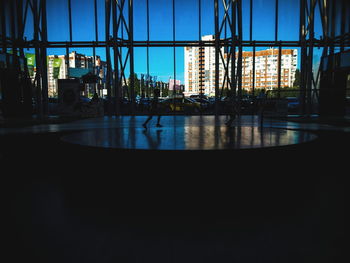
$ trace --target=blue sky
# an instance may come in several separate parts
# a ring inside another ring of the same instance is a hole
[[[173,40],[172,0],[149,0],[150,22],[150,40]],[[198,0],[176,0],[175,5],[176,21],[175,26],[176,40],[198,40],[199,36],[198,25]],[[71,0],[72,5],[73,41],[95,41],[94,12],[94,0]],[[274,40],[275,16],[275,0],[253,0],[253,40]],[[68,10],[68,5],[66,0],[47,0],[48,36],[49,41],[69,41]],[[299,34],[299,0],[279,0],[279,27],[278,40],[298,40]],[[173,47],[165,48],[150,48],[150,75],[157,75],[159,79],[165,81],[174,76]],[[147,40],[146,0],[134,0],[134,40]],[[214,0],[201,0],[202,11],[201,30],[202,35],[214,34]],[[146,55],[146,48],[135,48],[135,72],[139,74],[147,72]],[[249,29],[250,25],[249,18],[250,0],[242,0],[243,40],[249,40]],[[98,0],[98,25],[99,29],[98,40],[105,40],[105,11],[104,0]],[[184,76],[184,61],[183,48],[176,48],[176,77],[182,81]],[[65,54],[65,49],[49,49],[47,54]],[[92,48],[87,49],[76,49],[77,52],[92,56]],[[97,49],[97,54],[105,60],[105,48]],[[321,34],[320,24],[316,22],[316,37]],[[220,5],[219,18],[224,16],[222,0]],[[31,31],[28,27],[26,31],[27,38],[31,39]],[[32,19],[29,14],[28,19]]]

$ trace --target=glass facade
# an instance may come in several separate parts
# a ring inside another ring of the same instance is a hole
[[[34,97],[43,108],[42,114],[47,114],[45,105],[58,88],[52,84],[53,64],[49,56],[68,57],[73,51],[82,56],[91,58],[90,64],[83,67],[94,73],[103,71],[103,76],[96,85],[100,90],[99,95],[104,96],[114,107],[109,108],[109,114],[119,114],[118,105],[123,98],[128,99],[134,110],[137,96],[152,96],[152,89],[157,85],[149,85],[151,75],[153,82],[166,86],[171,79],[179,80],[184,87],[184,91],[201,92],[207,89],[217,101],[229,90],[241,100],[244,93],[254,95],[254,91],[262,88],[274,91],[294,87],[296,77],[299,92],[298,98],[304,107],[300,113],[309,113],[315,100],[312,91],[319,88],[320,68],[322,57],[349,50],[349,23],[350,5],[348,1],[288,0],[195,0],[191,1],[179,0],[90,0],[86,1],[78,0],[26,0],[10,1],[1,1],[1,53],[5,56],[3,68],[11,62],[15,65],[28,54],[35,54],[36,64],[29,67]],[[69,62],[60,64],[60,78],[71,68]],[[197,49],[189,55],[199,65],[190,64],[185,50]],[[274,54],[260,55],[264,50],[272,50]],[[145,87],[146,93],[140,86],[142,76]],[[288,56],[286,50],[292,50]],[[190,73],[192,86],[189,81]]]

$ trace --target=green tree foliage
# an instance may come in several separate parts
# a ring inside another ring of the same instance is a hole
[[[296,69],[295,75],[295,79],[293,84],[293,88],[294,87],[300,88],[300,70],[298,69]]]
[[[136,73],[134,75],[134,92],[135,96],[142,96],[142,88],[145,89],[145,87],[142,87],[141,82]],[[156,84],[156,88],[160,89],[161,93],[161,96],[164,97],[168,96],[169,92],[169,89],[167,84],[159,81]],[[127,90],[127,94],[131,94],[131,89],[130,85],[131,81],[131,75],[128,80],[129,86],[128,84]],[[153,87],[150,87],[150,96],[153,96]],[[145,90],[144,91],[145,93]]]

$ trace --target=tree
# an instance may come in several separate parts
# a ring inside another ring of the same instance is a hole
[[[293,85],[293,87],[295,87],[299,88],[300,86],[300,70],[298,69],[296,69],[295,74],[295,79]]]
[[[136,72],[134,75],[134,95],[136,96],[141,94],[140,90],[141,86],[140,81],[138,78]],[[130,85],[131,81],[130,81],[132,76],[130,74],[130,76],[128,80],[129,85],[128,86],[128,94],[132,94],[131,92],[131,88]]]

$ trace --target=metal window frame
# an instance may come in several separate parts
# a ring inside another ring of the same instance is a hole
[[[134,7],[134,0],[105,0],[105,24],[106,32],[104,40],[100,40],[98,36],[99,29],[97,19],[99,7],[96,0],[94,2],[95,41],[74,41],[72,29],[72,15],[71,0],[67,0],[69,35],[68,41],[48,41],[47,35],[46,0],[2,0],[1,5],[0,17],[1,25],[1,50],[4,54],[10,49],[19,51],[20,56],[24,58],[24,49],[29,48],[35,49],[37,65],[37,72],[35,81],[36,95],[40,117],[45,118],[48,113],[48,90],[46,57],[48,48],[65,48],[67,57],[70,49],[84,47],[92,47],[95,58],[95,49],[99,47],[105,48],[107,64],[107,95],[109,103],[108,115],[120,115],[120,101],[123,91],[122,86],[126,81],[125,71],[128,61],[130,74],[135,74],[134,55],[134,48],[141,47],[147,47],[147,75],[149,75],[149,47],[166,47],[173,48],[174,64],[174,79],[176,79],[176,47],[215,47],[215,86],[216,103],[220,95],[219,70],[219,64],[220,58],[225,64],[226,71],[222,86],[229,86],[235,96],[240,100],[242,95],[242,53],[244,47],[252,47],[254,55],[257,47],[279,47],[279,58],[284,47],[299,47],[301,51],[301,75],[300,96],[302,104],[302,114],[312,114],[313,98],[317,91],[318,78],[314,79],[312,72],[312,60],[314,47],[323,48],[323,55],[334,53],[334,48],[339,46],[341,50],[349,46],[349,32],[345,32],[344,24],[340,27],[341,36],[335,36],[335,13],[334,2],[329,0],[299,0],[300,6],[299,41],[286,41],[278,39],[279,23],[279,1],[275,0],[275,18],[274,39],[267,41],[253,40],[253,20],[254,0],[245,0],[250,3],[249,16],[249,40],[243,40],[242,7],[242,0],[214,0],[214,28],[215,41],[205,41],[201,39],[202,29],[202,1],[198,0],[198,40],[176,40],[176,15],[175,10],[176,0],[172,0],[173,39],[168,41],[151,41],[149,35],[150,31],[149,22],[149,0],[147,0],[147,39],[140,41],[134,41]],[[321,39],[316,39],[314,35],[315,13],[317,8],[320,13],[323,35]],[[33,40],[23,38],[29,11],[33,15]],[[131,90],[130,98],[133,106],[135,106],[134,78],[130,78]],[[255,55],[253,61],[253,92],[255,92]],[[221,51],[222,46],[229,51],[226,62]],[[149,80],[146,80],[146,95],[150,95]],[[346,16],[344,7],[341,16],[341,21],[345,22]],[[281,69],[278,73],[278,89],[280,90]],[[7,31],[6,24],[11,21],[11,31]],[[5,7],[10,7],[10,13],[5,13]],[[225,30],[225,37],[220,40],[223,30]],[[220,6],[224,10],[223,14],[219,14]],[[231,63],[231,71],[227,72],[229,63]],[[342,0],[342,6],[346,6],[346,0]],[[126,54],[122,54],[124,49],[128,49]],[[112,61],[111,54],[111,48],[114,55]],[[109,23],[112,22],[112,31]],[[230,36],[226,35],[228,29]],[[127,20],[124,14],[128,14]],[[235,65],[237,60],[237,69]]]

